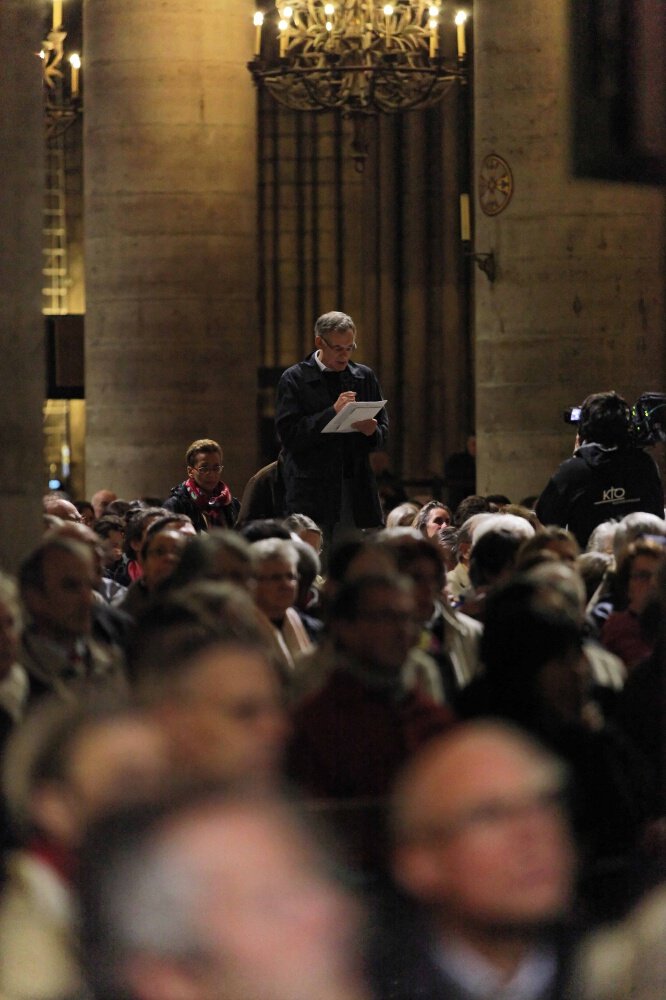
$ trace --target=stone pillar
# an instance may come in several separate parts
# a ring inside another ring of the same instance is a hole
[[[14,571],[41,533],[41,496],[45,492],[43,455],[42,414],[45,387],[44,326],[41,310],[41,238],[44,182],[44,136],[40,61],[35,57],[43,32],[43,4],[34,0],[4,0],[0,6],[0,35],[6,42],[4,57],[0,62],[0,90],[4,107],[0,119],[0,215],[3,224],[0,242],[0,352],[2,359],[2,391],[0,395],[0,436],[3,474],[0,478],[0,569]]]
[[[664,389],[663,190],[577,179],[571,176],[567,67],[571,47],[566,0],[503,0],[477,0],[474,8],[475,102],[474,176],[477,181],[489,154],[497,154],[507,162],[513,175],[514,192],[506,208],[494,217],[482,213],[477,190],[475,210],[475,250],[495,252],[498,278],[493,285],[478,271],[475,280],[475,335],[479,492],[504,492],[514,500],[539,492],[556,466],[572,451],[574,433],[562,423],[561,411],[567,405],[579,403],[589,392],[616,389],[632,403],[641,391]],[[494,173],[486,162],[486,179]]]
[[[252,0],[133,0],[130,5],[84,0],[85,78],[84,187],[86,230],[86,300],[87,494],[108,486],[124,497],[162,496],[184,476],[184,450],[195,437],[212,437],[223,443],[226,478],[237,494],[255,468],[257,335],[255,311],[255,244],[256,216],[255,96],[245,63],[253,52]]]

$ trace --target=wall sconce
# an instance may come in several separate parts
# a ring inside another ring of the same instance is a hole
[[[460,196],[460,230],[461,240],[464,245],[464,256],[473,260],[481,271],[485,273],[491,283],[495,282],[497,273],[495,256],[493,251],[481,253],[471,249],[471,222],[469,194],[463,192]]]
[[[493,251],[480,253],[471,250],[465,252],[465,256],[473,260],[481,271],[486,274],[490,283],[494,283],[497,277],[496,262],[495,256]]]

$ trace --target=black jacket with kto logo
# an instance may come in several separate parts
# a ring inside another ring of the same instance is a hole
[[[634,511],[650,512],[664,518],[664,498],[662,485],[656,464],[646,452],[636,447],[606,448],[592,442],[579,447],[571,458],[562,463],[543,491],[536,505],[537,516],[544,525],[558,525],[569,528],[583,549],[591,533],[598,524],[611,519],[617,520]]]

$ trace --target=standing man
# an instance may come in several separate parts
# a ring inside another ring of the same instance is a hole
[[[384,408],[374,418],[356,421],[353,433],[322,434],[323,428],[348,404],[355,401],[379,401],[383,396],[377,379],[370,367],[350,362],[351,353],[356,349],[356,330],[351,316],[335,311],[322,315],[315,323],[315,352],[283,373],[277,389],[276,416],[277,433],[283,448],[286,512],[306,514],[323,528],[326,548],[330,543],[335,529],[367,528],[382,525],[383,519],[377,488],[368,458],[370,453],[385,446],[388,429],[388,417]]]

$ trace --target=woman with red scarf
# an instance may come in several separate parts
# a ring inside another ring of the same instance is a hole
[[[240,507],[240,501],[231,495],[230,489],[220,478],[224,466],[221,446],[213,439],[201,439],[192,443],[186,452],[187,479],[172,489],[163,506],[170,511],[187,514],[191,519],[197,532],[206,531],[212,527],[232,528],[236,521]]]

